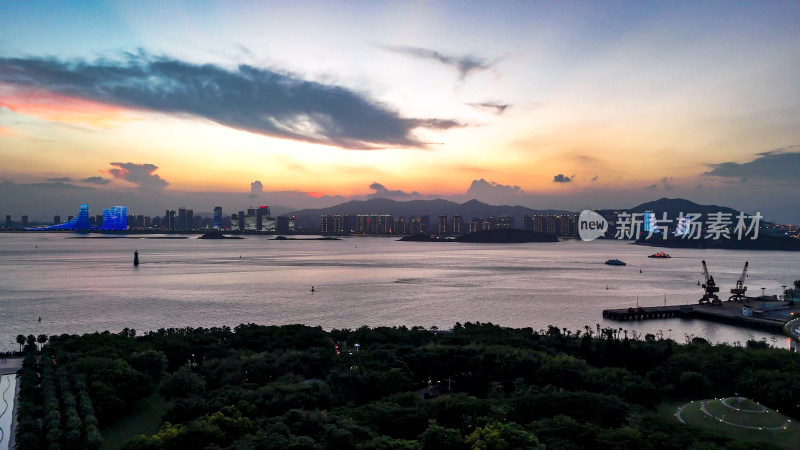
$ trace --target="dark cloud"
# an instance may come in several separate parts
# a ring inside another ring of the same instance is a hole
[[[48,178],[48,181],[53,182],[70,182],[74,181],[70,178],[68,177],[55,177],[51,178]]]
[[[558,174],[554,176],[553,182],[558,183],[568,183],[572,181],[575,177],[575,174],[570,177],[566,176],[562,174]]]
[[[595,175],[591,180],[593,182],[597,181],[599,179],[599,175]]]
[[[255,180],[250,184],[250,188],[251,192],[249,195],[249,197],[253,198],[257,197],[263,193],[263,185],[259,180]]]
[[[142,164],[113,162],[109,164],[115,167],[107,171],[115,178],[121,179],[137,185],[140,189],[150,191],[159,191],[164,189],[169,183],[158,175],[153,173],[159,168],[152,164]]]
[[[376,192],[368,195],[369,198],[404,198],[420,196],[421,195],[419,192],[415,191],[409,193],[401,190],[390,190],[383,185],[374,181],[373,183],[368,187]]]
[[[362,93],[342,87],[304,80],[294,74],[242,65],[233,70],[210,64],[198,65],[166,57],[158,57],[141,52],[137,54],[127,54],[124,60],[66,61],[53,58],[0,58],[0,82],[21,87],[43,89],[62,94],[130,108],[157,111],[169,114],[186,114],[204,118],[225,126],[273,137],[290,139],[354,149],[375,149],[389,147],[420,147],[425,146],[411,132],[417,128],[445,129],[461,125],[453,120],[404,118],[397,112]],[[462,64],[464,73],[485,67],[480,62],[464,60]]]
[[[673,179],[673,177],[666,177],[666,176],[661,179],[661,182],[664,188],[664,190],[671,190],[674,186],[670,183]]]
[[[512,106],[511,104],[505,104],[497,102],[483,102],[481,103],[468,103],[466,104],[476,109],[487,111],[491,112],[498,115],[502,115],[506,110]]]
[[[472,56],[458,56],[446,55],[434,50],[424,48],[409,46],[383,46],[387,50],[412,56],[419,58],[433,60],[452,67],[458,70],[459,74],[459,78],[463,81],[471,72],[486,70],[494,66],[499,60],[490,61]]]
[[[103,185],[108,184],[112,182],[112,180],[103,178],[99,176],[93,176],[80,180],[81,182],[95,184],[99,185]]]
[[[656,190],[658,187],[658,185],[654,184],[652,184],[642,189],[649,190]]]
[[[744,182],[749,179],[777,181],[798,181],[800,170],[800,152],[785,152],[773,150],[768,152],[761,153],[759,157],[749,162],[744,163],[726,162],[718,164],[710,164],[711,170],[703,175],[733,178],[739,178]]]

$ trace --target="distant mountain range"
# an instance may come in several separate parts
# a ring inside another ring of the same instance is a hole
[[[474,199],[461,204],[443,199],[399,201],[382,198],[365,200],[355,200],[325,208],[300,210],[293,213],[301,226],[309,228],[319,227],[321,214],[389,214],[394,217],[429,216],[432,224],[436,222],[438,215],[444,214],[451,218],[453,214],[460,214],[463,221],[468,222],[474,217],[486,218],[492,216],[510,215],[514,217],[516,227],[521,228],[524,215],[546,214],[576,214],[580,212],[551,209],[534,209],[522,206],[490,205]],[[720,212],[739,214],[736,210],[726,207],[711,205],[702,205],[683,199],[660,198],[628,209],[606,209],[602,211],[638,212],[652,211],[658,214],[666,212],[671,220],[677,217],[679,212],[688,213],[707,213]]]

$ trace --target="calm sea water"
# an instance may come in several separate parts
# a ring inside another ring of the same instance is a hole
[[[705,259],[724,294],[735,283],[746,260],[750,262],[749,292],[774,294],[800,276],[800,253],[670,249],[672,260],[647,259],[647,255],[659,250],[612,241],[515,244],[403,243],[391,238],[354,237],[335,241],[275,241],[265,236],[249,236],[241,240],[157,239],[61,234],[0,234],[0,350],[16,348],[15,335],[77,333],[134,328],[140,332],[165,327],[237,325],[241,323],[321,325],[324,329],[388,325],[451,327],[455,322],[482,321],[517,327],[545,328],[550,324],[575,330],[597,325],[662,334],[682,342],[687,335],[701,336],[713,342],[734,342],[765,338],[784,348],[789,342],[782,336],[697,320],[671,319],[625,323],[603,320],[602,309],[637,305],[652,306],[667,304],[694,303],[700,297],[701,259]],[[612,267],[602,263],[611,257],[627,261],[627,267]],[[140,252],[141,266],[132,266],[134,249]]]

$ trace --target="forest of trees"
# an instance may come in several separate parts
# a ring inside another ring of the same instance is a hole
[[[713,345],[698,337],[681,344],[661,336],[629,336],[625,330],[587,327],[574,331],[552,327],[541,331],[505,328],[490,324],[465,323],[446,333],[420,328],[367,328],[329,331],[303,325],[164,329],[138,336],[135,330],[21,339],[26,355],[21,372],[16,440],[18,449],[98,449],[102,443],[100,429],[123,418],[137,401],[157,391],[170,405],[156,434],[134,437],[122,445],[127,450],[152,449],[577,449],[770,449],[765,443],[739,442],[658,416],[655,409],[661,401],[744,395],[796,418],[800,415],[800,355],[755,341],[745,346]]]

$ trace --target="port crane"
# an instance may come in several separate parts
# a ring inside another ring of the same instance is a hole
[[[741,275],[737,281],[735,288],[731,288],[730,293],[733,294],[729,297],[729,301],[735,300],[738,301],[742,301],[746,300],[745,294],[747,290],[747,286],[744,286],[745,279],[747,276],[748,264],[750,263],[746,261]]]
[[[702,261],[703,270],[703,274],[705,282],[702,286],[706,292],[703,296],[699,301],[700,304],[710,303],[712,305],[719,305],[722,303],[716,293],[720,291],[720,288],[716,286],[713,276],[710,276],[707,267],[705,260]]]

